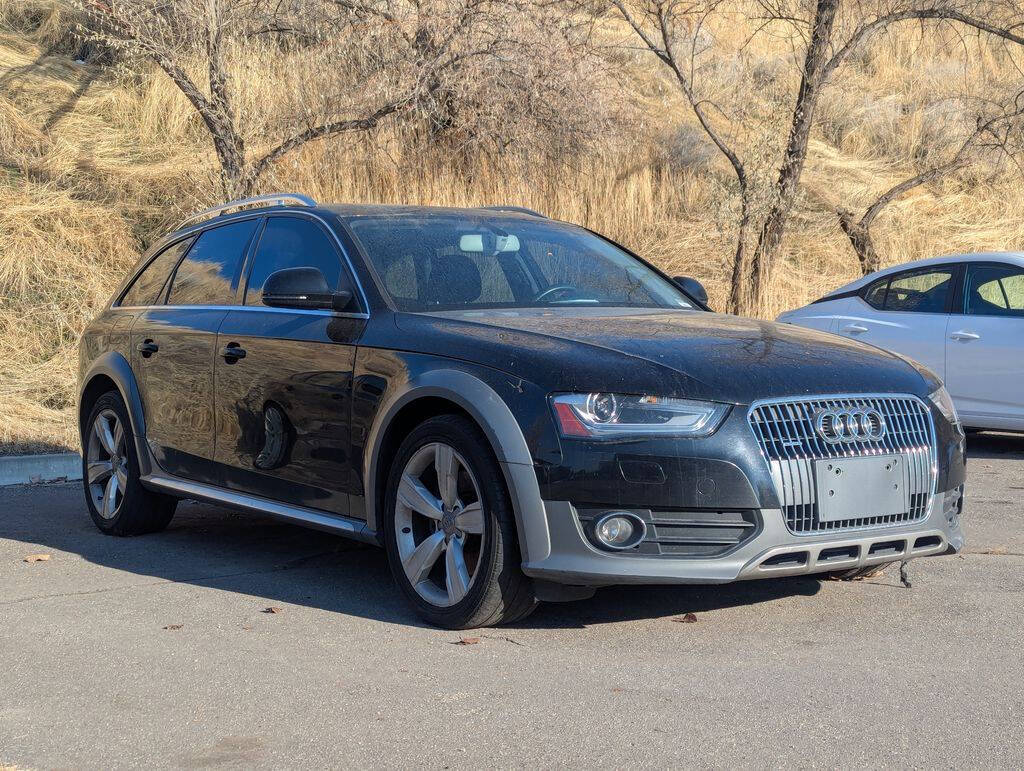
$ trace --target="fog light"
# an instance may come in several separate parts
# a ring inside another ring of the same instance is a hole
[[[609,512],[595,521],[593,528],[594,537],[601,546],[611,549],[628,549],[639,543],[644,537],[646,530],[646,526],[642,519],[629,512]]]

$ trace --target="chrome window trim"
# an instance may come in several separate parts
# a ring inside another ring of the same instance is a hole
[[[369,319],[370,315],[364,312],[342,312],[323,309],[295,309],[265,306],[209,305],[148,305],[146,306],[114,306],[109,309],[114,311],[167,310],[202,311],[240,311],[307,315],[352,318]]]
[[[245,308],[261,311],[271,311],[327,315],[368,319],[371,306],[351,258],[330,222],[315,213],[291,209],[271,212],[257,209],[244,211],[244,215],[254,211],[256,216],[266,219],[272,216],[304,216],[320,222],[330,234],[341,255],[359,295],[364,310],[356,312],[340,312],[325,310],[291,309],[239,305],[221,306],[190,306],[165,304],[146,306],[122,306],[117,304],[116,300],[110,304],[108,310],[132,310],[158,308],[207,309],[225,309],[234,310]],[[182,236],[197,237],[207,230],[250,217],[240,217],[221,223],[217,219],[211,220],[209,228],[197,228]],[[125,288],[151,263],[150,259],[144,267],[131,276]],[[166,247],[161,248],[158,254],[180,240],[176,238]],[[248,255],[244,255],[243,270],[248,262]],[[123,290],[115,295],[118,299],[125,294]],[[163,237],[169,240],[175,233]]]
[[[904,399],[917,402],[924,410],[931,439],[929,453],[931,482],[930,491],[923,519],[902,523],[848,527],[825,532],[819,531],[793,531],[787,526],[787,532],[796,537],[820,537],[828,532],[839,535],[925,521],[935,500],[938,482],[938,440],[933,411],[927,400],[915,394],[894,392],[884,393],[870,392],[866,393],[816,394],[812,395],[786,396],[759,399],[750,404],[747,411],[747,426],[758,446],[769,473],[771,472],[771,461],[763,444],[754,427],[752,417],[755,411],[762,407],[787,403],[808,403],[818,401],[835,401],[865,399],[887,400],[892,399]],[[854,454],[849,457],[869,457]],[[775,486],[773,478],[773,490]]]

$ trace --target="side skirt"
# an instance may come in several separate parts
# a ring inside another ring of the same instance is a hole
[[[284,503],[204,484],[156,474],[149,474],[141,478],[141,482],[148,488],[182,498],[188,498],[250,512],[259,513],[368,543],[378,544],[375,531],[368,529],[365,521],[338,515],[332,515],[313,509]]]

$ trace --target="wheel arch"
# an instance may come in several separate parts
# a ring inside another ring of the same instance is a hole
[[[85,422],[92,405],[99,396],[111,390],[118,391],[127,408],[140,464],[144,464],[148,454],[144,445],[145,429],[145,420],[140,393],[136,379],[129,363],[123,355],[115,351],[110,351],[95,360],[81,380],[78,407],[78,418],[80,437],[83,441],[86,429]]]
[[[369,432],[363,470],[367,527],[380,533],[378,514],[383,512],[386,480],[394,452],[410,430],[432,416],[443,414],[461,414],[471,420],[481,429],[493,450],[501,468],[514,510],[521,553],[525,562],[550,553],[550,541],[545,513],[531,454],[521,429],[505,402],[488,384],[466,372],[457,370],[433,370],[389,397],[381,407]]]

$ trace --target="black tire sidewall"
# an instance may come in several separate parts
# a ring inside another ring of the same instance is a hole
[[[506,548],[496,517],[509,514],[503,476],[491,449],[484,438],[468,421],[450,415],[428,420],[412,431],[402,444],[391,466],[386,489],[382,528],[389,563],[396,581],[408,599],[423,616],[440,627],[459,628],[469,623],[476,614],[499,567],[498,549]],[[421,447],[434,442],[443,442],[456,450],[476,478],[485,510],[485,529],[480,558],[482,563],[470,590],[460,602],[450,607],[433,606],[419,595],[406,576],[398,553],[395,523],[395,511],[398,483],[410,458]],[[501,487],[496,487],[495,481],[500,481]]]

